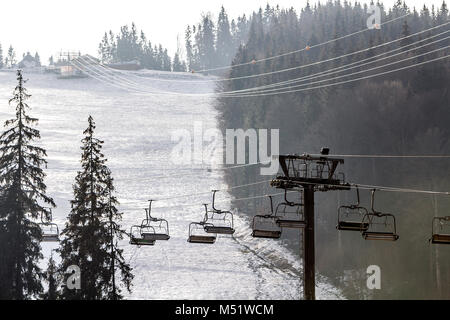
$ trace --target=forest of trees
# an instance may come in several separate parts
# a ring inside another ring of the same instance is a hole
[[[58,267],[51,256],[45,273],[39,266],[39,261],[44,257],[41,251],[42,225],[35,222],[44,217],[51,222],[51,208],[56,206],[53,200],[46,192],[45,178],[46,158],[46,150],[39,146],[40,132],[36,128],[38,119],[30,116],[28,101],[31,96],[27,91],[21,70],[16,72],[18,83],[9,102],[15,109],[15,118],[5,121],[5,130],[0,136],[0,254],[2,261],[0,265],[0,300],[52,299],[118,300],[123,298],[122,289],[130,291],[133,277],[130,267],[123,257],[123,249],[118,248],[118,241],[122,239],[125,233],[120,224],[122,213],[117,210],[118,201],[114,194],[114,186],[111,172],[106,164],[107,160],[101,152],[103,142],[94,136],[95,124],[93,118],[89,116],[87,128],[84,132],[85,137],[82,141],[82,170],[78,171],[73,188],[74,198],[71,202],[72,208],[68,220],[62,233],[64,237],[58,250],[61,258],[61,263]],[[63,282],[70,276],[65,273],[73,265],[78,266],[82,274],[80,289],[71,291]]]
[[[236,53],[240,45],[245,43],[247,39],[251,20],[244,14],[236,19],[230,19],[224,7],[222,6],[219,13],[217,23],[213,21],[210,13],[202,15],[201,20],[198,24],[187,27],[185,33],[185,49],[186,63],[190,71],[209,69],[226,66],[230,64]]]
[[[121,299],[123,290],[130,290],[133,276],[117,244],[123,235],[112,176],[101,150],[104,142],[95,136],[95,121],[89,116],[82,142],[81,167],[75,178],[70,212],[59,251],[62,260],[59,266],[51,257],[46,272],[39,267],[42,235],[35,221],[42,216],[49,216],[54,203],[45,186],[46,151],[39,146],[40,133],[36,128],[38,118],[30,116],[27,102],[31,96],[27,93],[22,73],[18,70],[17,81],[10,103],[14,108],[14,118],[5,122],[5,130],[0,136],[0,220],[0,299]],[[335,154],[381,154],[413,155],[450,154],[449,98],[450,64],[448,59],[404,71],[362,81],[306,91],[259,97],[220,97],[216,104],[221,128],[253,128],[280,129],[280,150],[281,154],[316,153],[325,145]],[[185,34],[185,60],[179,51],[172,60],[162,45],[154,46],[134,25],[121,27],[120,34],[106,33],[98,49],[103,63],[125,62],[137,59],[144,68],[171,71],[192,71],[248,63],[231,69],[225,76],[232,78],[309,64],[396,39],[444,23],[450,17],[445,2],[439,7],[408,8],[401,0],[387,10],[382,6],[382,22],[411,13],[408,17],[375,29],[319,47],[315,45],[365,28],[368,15],[366,6],[337,0],[312,6],[308,4],[299,11],[268,6],[231,22],[223,6],[215,24],[209,14],[203,15],[199,24],[187,27]],[[360,235],[339,232],[335,229],[337,206],[354,201],[355,195],[350,192],[316,193],[316,265],[318,273],[327,277],[349,298],[450,298],[450,252],[429,244],[431,217],[449,215],[450,199],[436,195],[380,193],[376,208],[396,214],[400,240],[394,243],[364,242]],[[445,159],[346,159],[344,171],[349,182],[430,190],[449,190],[450,173]],[[380,48],[315,66],[272,75],[227,81],[217,91],[245,89],[304,76],[333,67],[371,57],[388,49]],[[260,168],[245,167],[226,172],[226,180],[230,186],[254,183]],[[74,264],[79,266],[85,276],[81,291],[72,291],[59,285],[67,267]],[[366,287],[366,267],[373,264],[382,266],[384,291],[369,291]],[[266,199],[255,199],[245,203],[237,202],[232,205],[250,217],[267,206]],[[232,196],[240,198],[273,193],[268,184],[242,189],[231,189]],[[12,67],[18,61],[11,46],[4,55],[0,45],[0,66]],[[298,253],[298,232],[287,231],[286,246]],[[449,45],[449,39],[403,55],[407,57]],[[431,32],[393,44],[388,48],[400,47],[435,34]],[[308,46],[312,49],[261,62],[257,60],[283,53],[302,49]],[[415,63],[446,55],[442,51],[409,61]],[[361,191],[362,205],[369,206],[369,192]]]
[[[120,28],[120,33],[116,35],[111,31],[105,33],[99,47],[99,54],[100,58],[103,63],[121,63],[135,60],[139,61],[142,67],[148,69],[168,71],[172,71],[172,61],[168,53],[167,49],[163,48],[161,44],[157,45],[152,45],[151,41],[147,39],[146,34],[142,31],[138,32],[134,22],[130,27],[126,25]],[[173,62],[173,71],[185,71],[186,67],[177,54]]]
[[[280,154],[318,153],[321,147],[328,146],[334,154],[450,154],[449,105],[450,62],[446,59],[408,70],[367,80],[307,91],[279,95],[239,98],[221,97],[217,104],[222,129],[229,128],[280,128]],[[354,192],[316,193],[316,267],[318,272],[331,278],[348,298],[450,298],[450,256],[448,251],[429,244],[432,217],[449,215],[450,203],[449,198],[430,195],[379,193],[376,208],[396,214],[400,240],[394,243],[365,242],[359,234],[340,233],[335,229],[338,206],[355,200]],[[240,46],[232,64],[238,64],[304,48],[360,30],[365,27],[368,15],[365,6],[336,0],[312,6],[308,4],[298,12],[293,9],[266,8],[253,13],[247,42]],[[232,68],[227,77],[231,78],[289,68],[341,55],[405,36],[443,23],[448,20],[447,6],[413,9],[400,1],[386,11],[382,6],[382,22],[411,13],[405,18],[373,30],[308,50],[259,63]],[[344,170],[348,181],[376,185],[406,187],[431,190],[446,190],[450,188],[448,165],[447,160],[399,159],[346,159]],[[217,89],[226,91],[253,87],[303,76],[362,59],[387,50],[381,48],[308,68],[260,77],[228,81]],[[226,179],[229,185],[241,185],[254,182],[259,172],[257,167],[227,171]],[[366,269],[371,263],[382,267],[384,290],[366,290]],[[279,192],[266,185],[259,185],[249,189],[233,189],[232,194],[237,198]],[[244,204],[238,201],[234,205],[251,217],[266,205],[267,199],[256,199]],[[404,54],[403,58],[449,45],[447,40]],[[409,41],[415,41],[443,31],[439,30],[394,43],[389,49],[405,45]],[[288,232],[288,244],[294,252],[298,252],[298,232]],[[410,64],[445,55],[445,50],[415,59]],[[363,205],[370,206],[369,192],[361,191]]]
[[[171,60],[167,50],[160,45],[153,45],[142,30],[139,33],[134,23],[130,26],[121,26],[119,34],[116,35],[111,31],[105,33],[99,45],[99,55],[102,62],[107,63],[114,63],[138,60],[143,68],[157,70],[185,72],[186,71],[194,71],[226,66],[230,64],[240,46],[246,42],[251,22],[244,14],[236,19],[230,19],[223,5],[219,12],[217,21],[213,21],[211,13],[203,14],[199,23],[187,26],[184,35],[184,48],[179,47]],[[266,11],[275,10],[267,6]]]

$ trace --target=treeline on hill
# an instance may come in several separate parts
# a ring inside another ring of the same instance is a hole
[[[4,56],[2,46],[0,42],[0,69],[5,68],[13,68],[17,66],[20,68],[32,66],[37,67],[41,67],[41,59],[37,51],[34,56],[29,53],[31,52],[23,53],[22,60],[18,62],[15,49],[14,49],[11,44],[6,53],[6,56]]]
[[[380,154],[407,155],[450,154],[449,99],[450,63],[447,59],[410,69],[361,81],[292,93],[240,98],[221,97],[217,103],[221,128],[280,128],[280,154],[318,153],[323,146],[329,147],[334,154]],[[450,254],[447,249],[429,244],[432,216],[449,216],[450,204],[449,198],[435,195],[378,192],[375,208],[396,214],[400,240],[393,243],[385,243],[364,241],[359,233],[339,232],[335,229],[338,205],[356,202],[355,191],[338,192],[316,193],[316,267],[318,272],[331,278],[348,298],[450,298]],[[408,17],[381,26],[380,30],[374,29],[321,46],[315,45],[365,28],[368,15],[364,6],[337,1],[324,4],[307,5],[298,12],[293,9],[270,8],[253,13],[247,42],[240,46],[233,61],[234,65],[304,48],[310,46],[309,50],[231,69],[227,77],[232,78],[300,66],[367,48],[441,24],[448,20],[448,11],[445,2],[438,8],[411,9],[400,1],[387,10],[380,4],[383,22],[411,13]],[[432,190],[450,190],[449,162],[445,159],[347,159],[343,169],[349,182]],[[363,59],[413,42],[447,30],[448,26],[383,47],[314,66],[265,76],[228,81],[218,89],[225,91],[249,88],[304,76]],[[227,171],[226,179],[229,185],[240,185],[255,182],[259,174],[259,168],[247,168]],[[266,184],[232,190],[234,197],[240,198],[280,192]],[[366,286],[366,268],[373,264],[380,266],[382,274],[382,290],[368,290]],[[245,204],[236,201],[235,206],[250,217],[267,207],[268,199],[255,199]],[[444,50],[402,63],[355,76],[360,77],[424,61],[445,55],[449,52]],[[449,45],[449,39],[403,54],[401,58],[410,57]],[[299,232],[287,231],[287,244],[297,255]],[[370,207],[369,191],[361,191],[363,205]],[[391,58],[365,68],[397,60]],[[356,67],[352,72],[365,69]]]
[[[142,67],[148,69],[170,71],[172,70],[172,62],[167,50],[161,44],[153,46],[150,40],[147,40],[145,33],[141,30],[139,34],[136,27],[134,23],[130,27],[126,25],[121,27],[119,34],[116,35],[111,31],[105,33],[102,40],[99,45],[99,55],[102,62],[107,63],[114,63],[129,62],[135,60],[139,61]],[[173,62],[173,71],[185,71],[186,67],[180,60],[178,55],[176,55]]]
[[[39,262],[43,257],[41,245],[44,226],[35,221],[51,222],[51,208],[56,206],[53,200],[46,192],[45,177],[46,151],[39,146],[40,132],[36,128],[38,119],[30,116],[27,101],[30,97],[25,87],[22,73],[18,70],[17,75],[18,84],[14,90],[10,104],[15,107],[15,117],[5,122],[5,130],[0,137],[0,300],[47,299],[76,299],[95,300],[104,299],[117,300],[123,297],[122,290],[130,290],[133,277],[130,266],[124,259],[122,253],[117,244],[125,232],[121,229],[120,222],[122,215],[116,208],[118,202],[114,194],[114,185],[112,175],[106,164],[106,159],[101,151],[103,142],[94,136],[95,123],[91,117],[88,118],[88,124],[82,144],[81,170],[77,174],[73,188],[74,198],[71,202],[71,211],[62,233],[64,237],[58,250],[62,261],[58,267],[53,258],[49,259],[47,271],[40,269]],[[78,267],[81,275],[79,287],[76,279],[69,279],[72,265]]]
[[[190,71],[209,69],[226,66],[230,64],[240,45],[246,42],[251,21],[244,14],[236,19],[230,19],[224,7],[222,6],[215,24],[210,13],[203,14],[199,23],[187,27],[185,33],[185,40],[186,60]]]
[[[172,60],[168,54],[167,50],[160,45],[153,45],[142,30],[138,32],[134,22],[130,27],[125,25],[120,28],[120,32],[116,35],[111,31],[105,33],[99,45],[99,56],[103,63],[117,63],[138,60],[143,68],[157,70],[185,72],[208,69],[219,66],[223,67],[230,64],[240,45],[246,42],[251,22],[244,14],[236,19],[230,19],[224,7],[221,7],[217,21],[214,21],[210,13],[202,15],[200,23],[188,26],[185,31],[184,48],[179,46]],[[274,10],[268,6],[266,10]]]

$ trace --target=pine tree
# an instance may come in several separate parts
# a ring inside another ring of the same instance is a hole
[[[16,54],[12,46],[10,46],[8,50],[7,57],[7,68],[9,63],[9,67],[12,68],[15,66],[16,62]]]
[[[234,53],[231,33],[230,26],[227,13],[222,5],[219,15],[217,27],[217,42],[216,40],[217,64],[221,66],[226,65],[230,63],[232,58],[232,54]]]
[[[36,66],[39,67],[41,66],[41,62],[40,57],[37,51],[35,54],[34,60],[35,58]]]
[[[100,44],[99,45],[98,54],[99,52],[100,59],[103,63],[108,62],[110,62],[111,58],[110,54],[111,50],[111,47],[109,41],[108,34],[105,32],[104,36]]]
[[[54,207],[54,201],[46,195],[45,174],[42,167],[47,164],[45,158],[46,150],[31,143],[41,138],[38,130],[32,127],[39,120],[29,116],[27,112],[29,107],[26,101],[30,96],[24,86],[25,81],[20,70],[17,73],[18,84],[9,103],[15,103],[15,118],[5,122],[6,131],[0,136],[0,182],[2,190],[0,208],[1,206],[0,219],[2,223],[2,232],[0,246],[0,256],[2,260],[0,275],[0,299],[27,299],[35,297],[43,291],[40,281],[42,274],[37,262],[42,258],[40,245],[41,231],[38,225],[30,220],[36,219],[42,215],[50,215],[49,211],[40,204],[44,203]]]
[[[89,126],[84,132],[85,137],[82,141],[82,170],[78,172],[73,189],[75,198],[71,202],[71,210],[65,228],[62,233],[65,237],[61,244],[60,253],[62,261],[59,271],[64,272],[69,266],[74,265],[79,266],[81,273],[81,290],[69,290],[67,287],[63,288],[62,295],[64,299],[82,299],[87,300],[110,299],[121,299],[120,288],[116,283],[116,270],[120,271],[123,286],[130,292],[132,276],[130,267],[123,259],[122,252],[117,246],[117,240],[121,239],[123,232],[117,222],[122,217],[116,208],[117,200],[112,194],[114,189],[110,172],[106,165],[106,160],[101,151],[104,142],[94,137],[95,123],[90,115],[88,119]]]
[[[52,253],[49,259],[46,273],[44,276],[48,286],[47,291],[42,295],[42,299],[45,300],[57,300],[59,296],[58,288],[59,278],[57,268],[55,262],[53,258],[53,253]]]
[[[178,53],[176,53],[174,57],[173,66],[173,71],[176,72],[185,72],[185,66],[183,62],[181,61]]]
[[[186,55],[189,71],[191,71],[195,68],[194,63],[194,58],[192,40],[192,34],[190,26],[188,26],[185,32],[185,41]]]

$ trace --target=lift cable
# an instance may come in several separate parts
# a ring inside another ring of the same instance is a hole
[[[352,52],[339,56],[322,60],[307,64],[269,72],[256,74],[245,76],[228,78],[224,79],[218,79],[202,80],[202,82],[215,81],[226,81],[242,79],[251,78],[275,74],[300,69],[343,58],[371,50],[394,43],[400,41],[428,32],[435,29],[440,28],[449,24],[450,22],[448,22],[420,31],[410,35],[399,38],[357,51]],[[98,65],[102,67],[106,70],[110,70],[111,72],[116,73],[116,70],[97,63],[97,62],[88,56],[86,58],[82,57],[78,58],[87,64]],[[117,77],[130,85],[134,85],[137,88],[144,85],[131,81],[125,77]],[[177,81],[179,80],[167,79],[160,79],[165,81]],[[425,39],[419,39],[418,43],[427,40]],[[143,77],[135,76],[141,80],[143,79]],[[188,82],[195,82],[190,80],[182,80]],[[413,44],[408,44],[403,47],[411,46]],[[97,71],[99,71],[101,67],[96,67]],[[398,48],[393,51],[400,50],[402,48]],[[429,39],[436,36],[432,36],[426,39]],[[86,63],[89,58],[90,62]],[[111,73],[110,77],[114,77]],[[156,80],[160,81],[158,79],[153,79]],[[229,91],[230,93],[233,91]]]
[[[377,158],[416,158],[420,159],[424,158],[427,159],[431,158],[431,159],[435,158],[437,159],[446,158],[450,158],[450,155],[379,155],[357,154],[345,154],[337,155],[339,154],[328,155],[331,157],[354,158],[370,158],[368,159]],[[313,156],[322,156],[324,155],[314,154],[310,154]]]
[[[375,185],[355,183],[353,183],[348,186],[355,189],[357,188],[367,190],[374,190],[389,192],[412,193],[426,194],[441,195],[450,195],[450,192],[446,191],[441,191],[425,190],[397,187]],[[216,201],[216,203],[222,203],[230,201],[241,201],[262,198],[269,196],[273,196],[284,195],[284,191],[279,193],[269,194],[254,196],[244,197],[235,199],[231,198],[223,200]],[[179,205],[155,207],[161,209],[173,208],[181,206],[186,207],[190,207],[199,206],[198,204],[194,204],[184,205],[181,204]],[[165,200],[172,199],[172,198],[189,197],[196,194],[185,194],[183,195],[179,195],[172,197],[165,198]],[[329,184],[321,183],[322,186],[326,186],[336,188],[336,184]],[[303,184],[307,184],[316,185],[316,183],[301,182]],[[287,193],[297,193],[298,191],[287,191]],[[135,207],[133,208],[127,208],[130,209],[143,209],[140,207]],[[257,184],[262,183],[268,181],[263,181],[252,184]],[[246,185],[236,186],[234,188],[245,186]],[[201,194],[211,193],[209,192],[205,192]],[[225,191],[230,189],[221,189]]]
[[[244,89],[218,92],[221,94],[228,94],[252,91],[258,89],[262,89],[281,86],[287,84],[299,82],[303,82],[308,80],[326,76],[331,74],[338,73],[366,65],[378,62],[382,60],[389,59],[395,56],[425,47],[441,41],[447,40],[449,37],[439,39],[435,41],[426,43],[420,46],[415,46],[418,44],[440,36],[446,33],[450,32],[450,30],[447,30],[440,33],[428,37],[385,52],[380,53],[376,55],[353,62],[319,72],[288,80],[281,81],[265,85],[248,88]],[[142,85],[138,83],[130,81],[125,77],[119,77],[121,78],[116,80],[125,86],[130,87],[134,89],[141,90]],[[84,63],[85,68],[92,71],[94,68],[100,73],[97,73],[107,77],[113,81],[115,80],[113,75],[109,75],[103,72],[89,62],[87,62],[87,59],[81,58]],[[374,59],[404,49],[408,47],[413,47],[413,48],[379,59]],[[172,91],[161,91],[161,93],[170,94],[177,93]],[[374,48],[378,46],[376,46],[362,50],[363,52]],[[335,57],[331,59],[325,60],[323,62],[336,59]],[[314,64],[310,64],[299,67],[306,67]],[[428,30],[424,30],[419,33],[425,32]],[[92,59],[88,57],[91,61],[95,63]],[[353,54],[360,52],[359,51],[351,54]],[[91,64],[92,67],[87,66]]]
[[[314,81],[303,84],[295,85],[272,89],[258,90],[251,92],[247,93],[229,94],[218,94],[222,97],[240,97],[251,96],[255,95],[280,92],[285,93],[288,91],[283,91],[281,90],[292,89],[307,86],[319,83],[327,82],[356,75],[357,74],[365,73],[371,71],[393,65],[397,64],[430,54],[450,48],[450,45],[444,47],[420,54],[395,61],[371,68],[353,72],[351,73],[326,79]],[[421,64],[417,63],[407,67],[414,67]],[[351,81],[355,81],[357,79],[351,79]],[[395,70],[390,70],[389,73],[394,71]],[[334,85],[335,83],[331,83]]]
[[[349,83],[388,74],[399,71],[408,69],[433,62],[448,58],[450,55],[440,57],[436,58],[395,69],[370,75],[338,82],[327,84],[306,88],[297,89],[282,91],[277,91],[286,89],[284,88],[274,89],[270,91],[275,91],[277,92],[257,92],[255,93],[230,95],[217,93],[213,94],[194,94],[172,93],[170,94],[175,95],[189,97],[196,97],[200,96],[207,97],[212,97],[216,96],[234,98],[256,97],[282,94],[306,91],[321,88],[329,87],[342,84]],[[428,54],[442,50],[447,49],[449,46],[442,48],[394,62],[374,68],[368,70],[381,68],[390,65],[406,61]],[[330,81],[337,78],[347,77],[363,72],[368,72],[365,70],[325,80],[317,81],[316,82]],[[134,90],[135,92],[150,95],[160,95],[163,93],[154,93],[144,92],[140,90]],[[107,84],[115,85],[101,78],[90,75],[94,78]],[[83,69],[72,62],[72,64],[80,70],[83,71]],[[117,85],[118,88],[127,90],[127,89]]]
[[[244,89],[231,91],[229,91],[233,93],[238,92],[244,92],[253,91],[257,89],[261,89],[277,87],[287,84],[302,82],[313,79],[318,78],[345,71],[371,64],[387,59],[390,59],[396,56],[428,46],[445,40],[449,39],[450,37],[443,38],[430,42],[424,44],[420,46],[416,46],[418,43],[427,41],[431,39],[442,35],[446,33],[450,32],[450,30],[446,30],[446,31],[412,43],[404,46],[363,59],[337,67],[333,68],[327,70],[296,78],[279,82],[271,83],[271,84]],[[373,59],[381,56],[397,51],[401,50],[407,47],[412,47],[410,46],[414,46],[413,48],[394,54],[388,56],[383,58],[377,59]],[[373,60],[374,61],[364,62],[369,60]],[[225,91],[220,93],[229,93]]]
[[[270,92],[266,92],[251,94],[231,95],[227,96],[226,94],[221,97],[234,98],[238,98],[270,96],[276,95],[293,93],[306,91],[334,86],[372,78],[392,73],[412,68],[431,63],[437,61],[445,59],[450,57],[450,55],[443,56],[407,66],[391,70],[370,75],[348,80],[336,82],[335,83],[327,84],[306,88],[288,90],[284,91]],[[446,49],[450,46],[446,46],[448,47],[437,49],[440,50]],[[423,54],[414,57],[422,56]]]

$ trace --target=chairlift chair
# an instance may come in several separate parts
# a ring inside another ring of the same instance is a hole
[[[149,200],[149,208],[145,209],[146,213],[146,219],[143,220],[141,224],[141,233],[143,238],[150,241],[155,240],[170,240],[168,221],[164,219],[160,218],[156,218],[151,216],[151,205],[153,200]]]
[[[52,222],[52,209],[48,208],[50,212],[49,211],[49,216],[46,217],[44,222],[44,212],[41,213],[41,223],[38,224],[41,230],[42,240],[42,242],[58,242],[60,241],[59,236],[59,230],[58,225]]]
[[[282,231],[281,227],[277,223],[277,217],[273,213],[273,206],[272,197],[268,196],[270,200],[270,206],[271,210],[270,214],[262,215],[256,215],[253,217],[252,228],[252,236],[256,238],[260,238],[279,239],[281,235]]]
[[[356,186],[357,200],[357,204],[345,205],[338,207],[338,223],[336,227],[338,230],[347,231],[358,231],[362,232],[367,230],[369,226],[368,222],[362,223],[364,216],[368,214],[367,208],[360,206],[360,198],[358,186]]]
[[[432,234],[431,243],[436,244],[450,244],[450,216],[446,216],[444,217],[435,217],[433,218],[432,229]]]
[[[304,228],[306,224],[305,224],[303,212],[303,204],[301,201],[297,203],[296,202],[292,202],[287,199],[287,188],[284,191],[284,197],[285,201],[278,204],[275,211],[276,221],[279,227],[286,228]]]
[[[204,228],[207,233],[222,234],[232,235],[235,232],[234,227],[233,214],[229,211],[223,211],[215,208],[215,193],[219,190],[213,190],[212,211],[208,211],[206,204],[205,207],[206,211],[205,216],[205,222],[207,222],[204,227]]]
[[[374,206],[374,196],[376,189],[372,190],[371,205],[371,212],[367,213],[364,217],[362,221],[363,225],[365,223],[369,224],[367,230],[363,231],[362,235],[365,240],[373,240],[396,241],[399,239],[399,235],[396,232],[396,223],[395,216],[392,214],[375,211]]]
[[[208,233],[206,232],[205,228],[209,225],[206,221],[208,209],[207,208],[207,204],[204,204],[206,212],[203,220],[199,222],[191,222],[189,225],[188,235],[188,239],[187,241],[191,243],[214,244],[216,239],[216,234]]]
[[[130,232],[130,241],[129,243],[133,245],[140,245],[138,246],[145,245],[149,245],[153,246],[155,244],[155,240],[147,239],[149,238],[144,238],[142,231],[143,230],[141,225],[135,225],[131,227]]]

